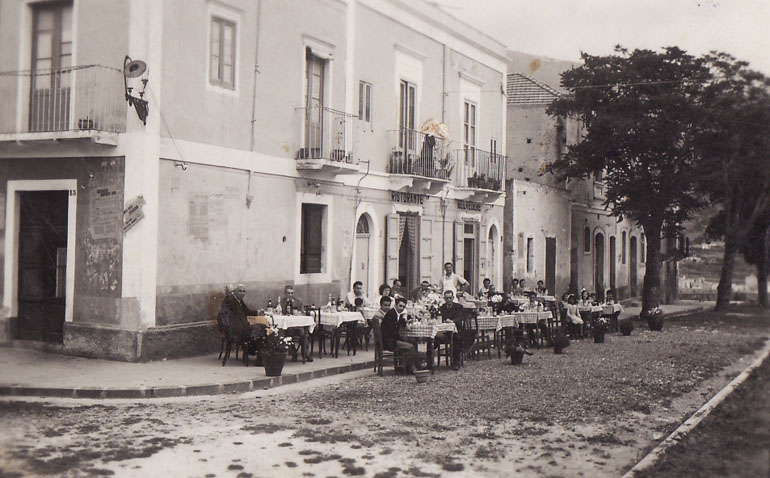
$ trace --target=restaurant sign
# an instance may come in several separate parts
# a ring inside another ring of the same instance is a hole
[[[470,201],[463,200],[457,199],[457,205],[458,209],[476,211],[481,211],[482,204]]]
[[[422,205],[426,197],[425,195],[412,193],[395,191],[391,191],[391,197],[392,201],[405,204],[417,204]]]

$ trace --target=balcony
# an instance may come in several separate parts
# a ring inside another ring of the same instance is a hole
[[[434,194],[448,184],[451,177],[453,166],[447,146],[444,140],[435,136],[410,129],[388,131],[391,148],[390,157],[388,163],[388,171],[391,175],[391,182],[394,190],[409,189],[430,194]]]
[[[465,199],[495,201],[505,190],[505,176],[507,157],[499,154],[466,147],[455,151],[457,168],[457,173],[455,177],[455,185],[459,194],[465,196]]]
[[[336,174],[355,172],[359,170],[359,161],[357,155],[357,140],[358,116],[325,107],[297,108],[297,121],[300,126],[300,136],[302,145],[297,152],[296,159],[296,166],[298,170],[322,172]]]
[[[0,142],[49,141],[76,139],[87,139],[99,144],[116,145],[118,133],[126,132],[126,102],[124,98],[123,79],[121,70],[97,65],[92,65],[49,70],[10,72],[0,72]]]

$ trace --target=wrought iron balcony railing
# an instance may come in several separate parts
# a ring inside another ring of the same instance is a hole
[[[325,107],[304,107],[295,109],[299,116],[301,146],[297,152],[296,159],[301,160],[326,160],[344,163],[358,164],[357,147],[358,116]]]
[[[444,140],[435,136],[410,129],[388,130],[389,140],[392,147],[388,164],[388,173],[411,175],[433,179],[449,180],[452,173],[453,166],[447,146]]]
[[[72,131],[95,131],[115,133],[125,132],[126,120],[126,103],[124,97],[122,72],[118,69],[97,65],[89,65],[50,70],[11,72],[0,72],[0,134],[61,132]]]
[[[503,155],[480,150],[473,148],[467,147],[460,150],[456,150],[456,156],[457,172],[455,185],[459,187],[465,187],[497,191],[502,191],[504,188],[507,157]]]

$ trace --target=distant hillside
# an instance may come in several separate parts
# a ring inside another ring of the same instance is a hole
[[[691,241],[691,257],[680,262],[679,267],[679,271],[680,277],[684,277],[690,279],[702,278],[708,282],[718,283],[721,272],[724,248],[721,243],[705,247],[701,244],[693,245]],[[736,257],[733,273],[733,284],[743,284],[746,276],[755,274],[755,267],[748,264],[744,261],[742,255],[738,254]]]

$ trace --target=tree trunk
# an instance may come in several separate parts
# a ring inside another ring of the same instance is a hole
[[[644,229],[647,242],[646,265],[642,294],[642,311],[645,312],[659,306],[661,295],[661,267],[662,263],[661,248],[661,224],[645,224]]]
[[[760,258],[757,264],[758,301],[760,307],[765,308],[769,308],[768,299],[768,281],[768,274],[770,271],[770,227],[768,227],[764,235],[764,256]]]
[[[717,290],[717,298],[715,310],[722,310],[729,304],[732,294],[732,280],[735,258],[738,247],[738,240],[736,232],[732,231],[728,229],[725,234],[725,241],[723,261],[719,284]]]

